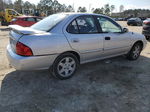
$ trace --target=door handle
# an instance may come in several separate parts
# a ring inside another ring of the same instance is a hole
[[[105,40],[111,40],[111,37],[105,37]]]
[[[79,41],[79,39],[75,39],[77,38],[73,39],[72,40],[73,43],[78,43]]]

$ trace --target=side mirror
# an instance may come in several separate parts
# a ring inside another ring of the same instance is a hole
[[[125,33],[127,33],[129,30],[127,28],[123,28],[122,32]]]

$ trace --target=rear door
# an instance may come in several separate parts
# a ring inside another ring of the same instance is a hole
[[[103,51],[103,36],[100,34],[94,19],[92,16],[87,15],[85,16],[81,16],[76,18],[68,25],[67,30],[65,29],[67,31],[64,31],[67,38],[72,48],[73,49],[83,54],[85,54],[88,59],[93,58],[98,58]]]
[[[98,21],[102,30],[103,35],[104,39],[104,55],[115,55],[127,52],[129,50],[130,46],[130,42],[131,38],[128,33],[122,33],[122,29],[121,26],[114,21],[109,18],[101,16],[97,16],[96,18]]]

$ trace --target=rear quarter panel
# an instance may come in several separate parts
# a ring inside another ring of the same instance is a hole
[[[64,34],[60,34],[60,33],[58,34],[54,33],[56,34],[52,33],[54,34],[49,33],[45,33],[45,34],[28,35],[24,35],[22,38],[21,37],[19,41],[30,47],[32,50],[34,55],[43,55],[58,54],[63,53],[63,52],[71,50],[70,46],[69,46],[68,42],[64,36]]]

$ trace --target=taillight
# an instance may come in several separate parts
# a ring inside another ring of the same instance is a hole
[[[145,25],[149,25],[150,23],[150,21],[145,21],[143,22]]]
[[[21,42],[17,42],[16,47],[16,52],[18,55],[25,56],[33,56],[33,54],[31,48],[30,48],[22,43]]]

